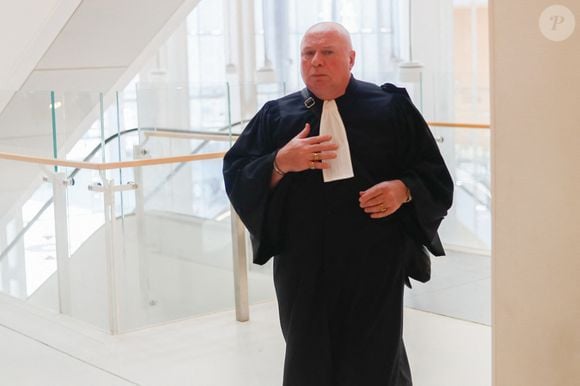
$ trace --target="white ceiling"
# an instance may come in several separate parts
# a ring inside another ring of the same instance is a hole
[[[97,91],[107,93],[119,86],[120,82],[129,81],[139,69],[143,57],[150,57],[179,22],[183,21],[199,0],[25,0],[14,1],[0,0],[0,51],[3,55],[0,61],[0,151],[13,152],[24,154],[50,156],[51,134],[50,95],[46,90],[54,90],[60,97],[64,91],[72,92]],[[17,197],[26,199],[25,191],[38,180],[32,176],[38,172],[38,165],[29,166],[19,163],[17,167],[1,168],[7,164],[17,165],[0,160],[0,181],[11,181],[10,185],[0,183],[0,218],[11,208],[19,205]],[[75,106],[62,106],[68,108],[64,123],[59,121],[61,130],[64,126],[66,138],[60,138],[58,143],[67,143],[88,127],[95,118],[94,110],[99,106],[93,97],[94,104],[73,110]],[[17,95],[3,90],[19,90]]]
[[[165,24],[184,0],[84,0],[44,56],[37,65],[37,69],[82,68],[91,68],[128,66]]]
[[[8,1],[0,1],[0,51],[2,55],[0,62],[0,90],[18,90],[29,74],[36,65],[82,0],[30,0]],[[0,110],[5,105],[1,104]]]

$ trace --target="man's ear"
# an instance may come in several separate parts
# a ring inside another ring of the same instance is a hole
[[[350,69],[352,69],[355,63],[356,52],[353,49],[350,53],[349,57],[349,61]]]

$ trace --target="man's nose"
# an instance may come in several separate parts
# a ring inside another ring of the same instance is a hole
[[[312,58],[311,63],[311,65],[317,67],[322,65],[323,63],[323,61],[320,53],[316,51]]]

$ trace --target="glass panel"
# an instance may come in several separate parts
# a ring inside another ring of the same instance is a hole
[[[442,240],[447,247],[481,253],[489,254],[491,249],[490,178],[490,129],[476,129],[441,127],[437,125],[430,127],[456,184],[454,203],[448,216],[443,222],[441,232]],[[450,72],[436,73],[424,68],[417,72],[400,72],[396,85],[406,88],[413,101],[428,122],[479,123],[489,123],[489,115],[486,111],[485,99],[490,89],[482,87],[472,89],[473,98],[466,100],[460,98],[453,100],[453,95],[461,95],[462,82],[457,81],[463,76]],[[480,104],[470,104],[477,100]]]
[[[70,260],[69,264],[70,290],[70,313],[72,317],[85,321],[104,330],[109,330],[108,310],[107,267],[107,244],[104,210],[104,193],[88,189],[90,185],[103,183],[98,171],[88,170],[80,170],[74,176],[75,184],[67,188],[67,200]],[[72,174],[69,169],[67,174]]]
[[[464,129],[436,128],[434,133],[439,139],[444,141],[442,148],[443,155],[455,181],[454,204],[449,214],[443,223],[441,230],[442,239],[446,244],[489,253],[491,249],[491,213],[490,164],[490,131],[485,129]]]
[[[458,71],[448,76],[453,80],[452,101],[454,108],[454,116],[456,121],[461,122],[490,123],[490,114],[490,95],[489,76],[487,72],[479,73]]]
[[[117,118],[116,124],[117,128],[116,138],[107,143],[107,148],[110,152],[109,159],[117,161],[126,161],[141,158],[142,154],[136,153],[136,148],[139,144],[139,136],[137,120],[137,105],[135,87],[133,84],[122,92],[116,92],[115,106],[111,106],[110,109],[115,111]],[[135,192],[132,190],[117,192],[115,202],[116,205],[115,212],[117,216],[122,217],[129,213],[133,213],[135,209]],[[135,177],[131,168],[107,171],[108,178],[113,179],[115,184],[122,185],[130,184],[135,181]]]
[[[232,133],[241,133],[249,121],[264,104],[269,101],[284,96],[289,90],[286,89],[286,83],[275,83],[253,84],[245,83],[247,84],[230,84],[230,101],[232,121]]]
[[[115,257],[120,306],[121,330],[128,330],[159,322],[233,307],[233,292],[230,220],[230,207],[223,188],[221,159],[138,168],[107,171],[103,177],[117,185],[135,181],[139,189],[114,193],[115,214],[114,231],[108,238],[104,212],[104,194],[86,189],[94,182],[104,182],[100,173],[89,170],[78,171],[62,168],[77,183],[68,189],[70,308],[72,315],[104,329],[109,329],[107,258],[111,252]],[[10,106],[45,106],[43,119],[25,119],[30,126],[48,129],[41,141],[46,147],[37,155],[51,156],[51,106],[55,108],[59,155],[96,162],[124,160],[144,157],[139,148],[146,147],[148,157],[157,157],[226,151],[229,147],[228,131],[240,132],[257,110],[267,101],[282,96],[286,91],[284,84],[266,84],[229,86],[224,84],[166,85],[138,85],[136,93],[130,89],[101,106],[100,94],[55,94],[54,104],[49,103],[50,93],[17,95]],[[43,169],[4,161],[7,166],[1,168],[6,183],[2,190],[2,233],[0,240],[2,251],[15,239],[15,245],[0,258],[0,288],[6,293],[58,311],[54,214],[51,204],[52,188],[42,182]],[[490,249],[489,130],[433,128],[434,136],[440,140],[440,147],[457,185],[455,204],[440,231],[446,246],[486,252]],[[439,84],[424,82],[422,75],[418,82],[402,83],[428,118],[441,116],[452,117],[453,109],[445,108],[433,95],[450,87],[450,80],[439,76]],[[271,278],[260,273],[271,271],[271,266],[260,267],[250,264],[250,296],[252,302],[273,298]],[[19,231],[34,221],[26,235],[16,239]],[[141,133],[124,131],[134,128],[137,117]],[[225,137],[199,137],[210,133],[223,133]],[[3,137],[0,146],[17,143]],[[67,146],[76,136],[79,141],[72,147]],[[104,152],[100,147],[103,140],[107,143]],[[33,154],[37,149],[33,146],[27,150]]]
[[[58,311],[58,279],[56,273],[56,256],[54,214],[52,202],[52,186],[48,183],[43,183],[42,176],[52,174],[49,167],[44,173],[39,165],[0,160],[0,168],[3,172],[3,181],[0,195],[0,291],[38,306]]]
[[[91,185],[101,183],[101,179],[98,171],[84,169],[74,172],[74,186],[69,187],[67,201],[68,201],[69,243],[70,253],[73,254],[104,224],[102,193],[87,189]]]
[[[108,96],[103,96],[99,93],[79,92],[56,93],[56,121],[59,156],[72,160],[99,162],[108,162],[131,159],[133,154],[133,145],[138,142],[138,138],[136,118],[136,103],[134,91],[129,88],[123,93],[112,93]],[[100,151],[103,141],[105,145],[105,152]],[[110,179],[111,174],[107,173]]]
[[[148,83],[138,83],[137,88],[138,122],[141,131],[166,130],[177,130],[181,132],[185,130],[206,131],[226,131],[228,126],[228,92],[226,83],[183,84],[177,83],[168,84]]]
[[[93,151],[98,151],[98,146],[101,142],[101,124],[102,122],[108,134],[112,134],[116,127],[110,122],[111,118],[103,122],[100,109],[100,94],[95,92],[55,92],[55,107],[57,140],[59,157],[74,160],[82,161]],[[102,161],[102,154],[98,152],[99,158],[97,160]]]
[[[478,129],[456,128],[433,126],[432,130],[456,184],[454,204],[447,218],[443,222],[441,230],[442,240],[448,247],[488,254],[491,249],[491,221],[490,204],[491,200],[490,179],[490,129]],[[457,73],[435,73],[424,68],[421,72],[419,85],[413,86],[399,81],[399,85],[406,87],[415,104],[422,112],[427,121],[462,123],[490,123],[484,100],[488,94],[488,88],[474,88],[472,97],[467,100],[461,97],[462,93],[458,87],[463,87],[459,79],[463,77]],[[477,100],[479,104],[471,103]]]
[[[490,130],[486,129],[463,129],[440,127],[433,127],[432,130],[455,183],[454,202],[440,229],[440,235],[446,250],[446,256],[433,259],[433,271],[431,281],[425,284],[416,284],[413,289],[405,292],[406,306],[443,315],[489,325],[491,321],[491,271],[490,267],[491,231],[491,211],[489,141]]]
[[[71,169],[68,175],[74,178],[75,186],[81,187],[69,193],[69,211],[71,230],[70,248],[72,253],[102,226],[104,222],[102,202],[94,198],[103,194],[87,190],[88,186],[97,183],[102,183],[103,175],[115,184],[124,184],[134,180],[131,170],[109,170],[101,172],[94,170],[85,170]],[[133,148],[138,141],[138,134],[136,128],[125,130],[122,125],[124,121],[121,118],[122,109],[121,108],[122,94],[116,94],[110,106],[104,110],[105,121],[108,122],[104,140],[105,144],[104,157],[107,162],[125,161],[132,158]],[[89,145],[88,153],[81,158],[88,162],[98,163],[102,161],[103,153],[99,130],[88,129],[95,135],[91,140],[89,133],[79,141]],[[134,208],[134,193],[130,192],[118,193],[118,197],[115,201],[116,206],[115,213],[120,216],[128,208],[122,209],[123,204],[129,208]],[[98,120],[93,127],[100,127]]]
[[[225,83],[190,84],[179,84],[161,85],[153,83],[138,83],[137,88],[138,117],[141,139],[145,144],[147,157],[158,157],[223,151],[228,148],[219,142],[230,140],[228,134],[232,126],[239,131],[240,122],[234,122],[230,125],[232,119],[230,107],[232,103],[229,97],[232,92]],[[224,136],[222,141],[218,136],[211,139],[206,138],[201,135],[208,132]]]
[[[119,266],[123,267],[121,285],[121,329],[125,331],[160,322],[234,308],[234,297],[229,203],[226,198],[221,175],[221,159],[182,164],[151,166],[138,168],[133,171],[137,184],[135,212],[125,214],[119,229],[122,235]],[[272,299],[273,291],[270,277],[250,274],[251,301]]]
[[[201,162],[192,162],[180,164],[161,165],[143,170],[143,188],[146,210],[160,210],[200,217],[206,219],[211,219],[221,215],[228,207],[221,179],[221,159]]]
[[[71,160],[98,162],[103,162],[103,158],[107,162],[132,159],[133,145],[138,142],[135,91],[129,86],[124,92],[114,93],[102,99],[102,115],[101,111],[101,94],[94,92],[76,92],[56,93],[56,121],[59,156]],[[103,139],[107,149],[104,154],[100,151]],[[118,134],[121,133],[121,142],[119,145]]]
[[[4,109],[0,109],[0,151],[14,153],[38,156],[53,157],[51,101],[50,91],[27,91],[25,92],[17,92],[10,96],[7,92],[0,92],[0,96],[5,104]],[[4,181],[1,171],[0,176]]]
[[[44,285],[46,281],[52,278],[50,285],[54,285],[57,281],[55,277],[51,277],[55,274],[57,267],[56,254],[55,231],[54,205],[50,204],[42,213],[30,226],[22,238],[26,259],[26,293],[27,297],[33,296],[37,291],[44,292],[39,288]],[[53,300],[55,294],[50,296]],[[25,204],[22,209],[27,209]],[[54,309],[59,309],[53,305]]]

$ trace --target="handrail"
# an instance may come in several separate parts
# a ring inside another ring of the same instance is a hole
[[[84,161],[75,161],[34,156],[28,156],[20,154],[4,152],[0,152],[0,159],[10,160],[54,166],[73,167],[79,169],[104,170],[166,164],[171,163],[177,163],[210,159],[222,158],[225,153],[221,152],[201,154],[195,154],[125,161],[114,162],[96,163]],[[184,130],[167,130],[150,130],[142,132],[148,136],[184,138],[191,138],[211,140],[228,140],[232,137],[238,137],[238,134],[228,134],[219,132],[188,131]],[[471,129],[489,129],[491,125],[487,124],[457,123],[447,122],[427,122],[429,126],[436,127],[464,128]],[[97,147],[87,158],[95,154],[99,147]],[[124,132],[123,134],[137,130],[131,129]],[[117,137],[115,135],[108,139]]]
[[[225,152],[218,152],[165,157],[113,162],[97,163],[82,161],[74,161],[34,156],[29,156],[11,153],[0,152],[0,159],[19,161],[29,163],[40,164],[54,166],[72,167],[80,169],[103,170],[137,167],[142,166],[167,164],[170,163],[178,163],[201,160],[223,158]]]
[[[73,178],[81,169],[104,170],[151,165],[156,165],[172,163],[179,163],[180,166],[190,161],[223,158],[225,152],[198,154],[192,154],[183,156],[165,157],[120,162],[102,163],[91,163],[86,161],[93,157],[102,146],[100,142],[84,159],[84,161],[76,161],[62,160],[44,157],[38,157],[26,156],[18,154],[0,152],[0,159],[13,160],[53,166],[57,165],[59,166],[76,167],[69,175],[69,178]],[[0,262],[8,253],[19,241],[23,236],[53,202],[53,198],[51,196],[33,217],[20,231],[8,245],[0,253]],[[128,134],[139,129],[133,128],[116,133],[105,139],[105,144],[122,135]],[[204,146],[202,143],[194,152]],[[169,175],[172,176],[176,171]],[[180,170],[179,166],[176,170]],[[219,129],[224,131],[224,128]]]
[[[465,123],[440,122],[434,122],[430,121],[426,123],[429,124],[427,125],[434,127],[445,127],[456,128],[477,129],[490,129],[490,125],[488,124]]]
[[[96,163],[84,161],[75,161],[35,156],[28,156],[20,154],[4,152],[0,152],[0,159],[10,160],[54,166],[73,167],[79,169],[104,170],[166,164],[171,163],[177,163],[209,159],[222,158],[225,153],[221,152],[201,154],[195,154],[125,161],[114,162]],[[228,140],[232,137],[238,137],[238,134],[228,134],[219,132],[188,131],[184,130],[167,130],[153,130],[143,131],[144,135],[162,137],[189,138],[212,140]],[[489,129],[491,125],[485,124],[459,123],[443,122],[427,122],[428,126],[437,127],[464,128],[469,129]],[[99,147],[97,147],[87,158],[95,154]],[[124,132],[123,134],[137,130],[131,129]],[[117,137],[115,135],[108,139]]]
[[[74,167],[75,169],[68,177],[74,177],[81,169],[104,170],[144,166],[179,163],[178,168],[168,175],[166,180],[171,178],[186,163],[192,161],[223,158],[226,152],[219,152],[155,158],[116,162],[102,163],[86,162],[99,151],[102,144],[98,144],[82,161],[75,161],[56,159],[45,157],[36,157],[4,152],[0,152],[0,159],[12,160],[54,166]],[[141,131],[145,135],[150,136],[205,139],[204,143],[200,144],[193,153],[199,150],[210,140],[228,140],[233,137],[238,137],[240,134],[222,133],[224,129],[241,124],[243,122],[236,122],[221,128],[216,132],[209,132],[188,130],[162,129],[157,128]],[[16,242],[48,207],[53,202],[50,198],[28,223],[0,255],[0,261]],[[477,124],[442,122],[427,122],[429,126],[475,129],[487,129],[491,127],[486,124]],[[121,135],[139,130],[134,128],[114,134],[105,140],[105,144]]]
[[[241,134],[231,133],[226,133],[206,131],[180,130],[169,129],[157,129],[153,130],[142,131],[144,135],[152,137],[179,138],[204,139],[218,141],[229,141],[231,137],[236,138]],[[427,121],[427,124],[431,127],[445,127],[454,128],[477,129],[490,129],[490,124],[464,123],[441,122],[435,121]],[[239,125],[241,122],[237,122],[231,126]]]
[[[151,137],[183,138],[198,139],[210,140],[217,141],[229,141],[231,137],[237,138],[240,134],[232,133],[227,133],[207,131],[180,130],[164,129],[158,130],[153,131],[149,130],[141,132],[146,136]]]

